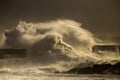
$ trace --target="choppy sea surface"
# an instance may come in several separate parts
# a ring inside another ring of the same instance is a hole
[[[93,46],[98,44],[102,44],[106,45],[104,42],[97,38],[89,31],[81,27],[81,23],[71,20],[58,20],[54,21],[47,22],[33,23],[28,23],[24,21],[20,21],[20,23],[14,28],[10,30],[6,30],[3,34],[4,34],[3,38],[3,44],[2,49],[6,49],[11,48],[11,49],[9,50],[1,50],[0,53],[1,53],[0,57],[2,58],[0,61],[0,72],[0,80],[120,80],[120,76],[116,75],[107,75],[87,74],[63,74],[53,73],[56,72],[65,72],[75,68],[79,68],[90,67],[97,64],[107,64],[114,65],[115,63],[119,63],[120,61],[119,47],[114,47],[113,46],[111,50],[103,51],[99,50],[99,54],[92,52],[92,48]],[[15,53],[14,50],[11,50],[12,49],[24,49],[26,50],[26,55],[25,59],[13,59],[11,55],[11,53]],[[42,72],[43,70],[43,73],[38,73],[39,71]],[[29,71],[27,71],[23,70],[25,69]],[[4,71],[7,70],[8,68],[8,71]],[[119,68],[120,67],[116,68],[119,69]],[[31,68],[30,69],[30,70],[27,69]],[[112,43],[114,42],[109,42]],[[24,72],[19,72],[22,71]]]
[[[0,75],[0,80],[120,80],[120,76],[118,75],[104,75],[92,74],[88,75],[90,74],[54,74],[56,73],[52,74],[47,74],[33,73],[26,73],[12,72],[7,73],[9,72],[1,72]]]

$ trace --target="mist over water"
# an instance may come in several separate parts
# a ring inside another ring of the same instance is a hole
[[[101,55],[93,53],[91,50],[92,46],[96,45],[97,44],[102,43],[102,41],[96,38],[92,33],[85,29],[83,29],[81,23],[71,20],[57,20],[55,21],[46,22],[38,23],[28,23],[24,21],[20,21],[18,25],[14,29],[10,30],[6,30],[6,32],[4,33],[5,39],[4,49],[8,47],[11,48],[25,49],[27,50],[27,54],[26,58],[18,60],[16,59],[6,59],[4,64],[4,68],[12,68],[14,65],[14,70],[15,68],[15,66],[21,65],[24,69],[29,69],[36,71],[50,72],[54,72],[58,71],[60,72],[67,71],[75,67],[84,67],[91,66],[95,64],[99,64],[108,63],[112,64],[116,63],[120,61],[120,55],[116,53],[117,54],[115,54],[111,52],[105,52],[110,54],[101,54]]]

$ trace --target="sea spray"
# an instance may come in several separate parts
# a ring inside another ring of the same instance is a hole
[[[111,61],[115,60],[119,61],[120,60],[120,56],[119,55],[116,59],[116,56],[112,56],[115,58],[108,58],[106,60],[107,55],[104,56],[104,59],[99,55],[92,52],[91,50],[92,46],[101,42],[99,39],[95,38],[93,34],[87,30],[82,28],[80,23],[77,22],[72,20],[58,20],[54,21],[39,23],[27,23],[24,21],[20,21],[18,25],[18,26],[11,30],[7,30],[4,34],[5,34],[5,46],[10,46],[8,47],[14,48],[23,49],[23,48],[27,50],[27,55],[25,59],[23,59],[22,64],[21,63],[19,64],[18,62],[18,65],[28,66],[24,68],[26,69],[28,68],[32,69],[34,68],[39,70],[42,71],[54,72],[58,71],[60,72],[67,71],[75,67],[82,67],[91,66],[95,64],[101,64],[106,62],[111,63]],[[7,67],[10,68],[11,65],[7,59],[6,64],[10,66]],[[15,64],[14,67],[16,66]]]

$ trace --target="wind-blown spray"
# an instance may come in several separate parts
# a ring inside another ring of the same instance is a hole
[[[8,46],[12,48],[25,48],[27,51],[27,56],[24,60],[26,65],[31,65],[28,67],[34,67],[40,70],[54,71],[58,71],[62,72],[63,71],[67,71],[77,66],[82,67],[91,66],[94,64],[99,64],[105,62],[105,61],[108,62],[112,61],[112,58],[110,58],[110,61],[104,60],[98,55],[92,52],[91,51],[91,47],[96,44],[100,42],[100,40],[96,38],[95,38],[93,34],[87,30],[82,28],[80,23],[78,23],[72,20],[55,20],[57,21],[53,21],[41,23],[27,23],[24,21],[20,21],[18,25],[18,26],[11,30],[7,30],[5,33],[5,46]],[[119,58],[116,59],[120,59],[120,56]]]

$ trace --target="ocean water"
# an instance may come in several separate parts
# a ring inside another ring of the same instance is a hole
[[[22,73],[16,72],[14,73],[0,73],[0,80],[120,80],[120,76],[118,75],[103,75],[91,74],[93,75],[86,74],[82,75],[84,74],[40,74],[36,73],[38,74],[34,73]]]
[[[99,40],[101,39],[96,38],[94,34],[87,30],[82,28],[80,23],[77,22],[72,20],[58,20],[54,21],[47,22],[33,23],[28,23],[24,21],[20,22],[17,26],[10,30],[7,30],[3,33],[4,37],[4,45],[0,48],[5,49],[5,48],[20,49],[25,49],[27,50],[25,59],[4,59],[0,61],[0,80],[120,80],[120,76],[116,75],[98,75],[94,74],[90,75],[86,74],[83,75],[79,74],[56,74],[53,72],[65,72],[77,67],[78,68],[88,67],[92,66],[96,64],[109,64],[113,65],[116,63],[120,62],[120,55],[119,53],[109,52],[102,52],[101,54],[97,54],[93,52],[91,50],[94,45],[101,44],[105,44],[104,41]]]

